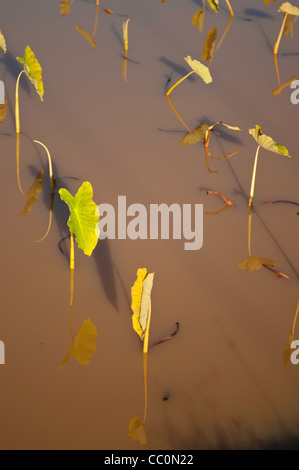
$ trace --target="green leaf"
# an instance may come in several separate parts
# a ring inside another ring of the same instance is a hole
[[[42,185],[44,174],[44,170],[42,169],[27,192],[26,195],[26,202],[25,207],[21,213],[20,212],[20,216],[24,216],[30,212],[33,206],[37,201],[39,197],[39,195],[42,190]]]
[[[290,14],[290,15],[299,16],[299,8],[295,6],[288,2],[285,2],[279,7],[278,12],[282,12]]]
[[[179,144],[183,146],[192,145],[205,140],[206,131],[210,128],[209,127],[206,123],[202,123],[201,125],[196,128],[192,130],[183,137],[179,143]]]
[[[184,59],[195,73],[201,77],[203,81],[207,84],[212,82],[212,78],[208,67],[207,67],[199,61],[197,60],[192,60],[191,56],[188,56],[184,58]]]
[[[204,31],[203,30],[204,18],[204,10],[200,10],[196,12],[192,19],[192,24],[197,25],[200,32]]]
[[[207,61],[212,61],[214,52],[215,43],[217,35],[217,28],[215,27],[210,30],[205,39],[205,42],[202,54],[202,60]]]
[[[279,261],[277,260],[273,260],[266,258],[255,256],[250,256],[244,261],[239,263],[239,268],[243,269],[247,271],[253,271],[258,270],[262,268],[264,264],[269,266],[273,266],[277,264]]]
[[[0,31],[0,47],[4,52],[5,54],[7,51],[6,41],[4,36],[1,30]]]
[[[43,102],[44,89],[42,77],[42,69],[40,65],[33,52],[28,45],[25,50],[24,56],[23,58],[17,57],[17,60],[24,65],[24,68],[28,77],[33,85],[41,100]]]
[[[84,182],[74,198],[65,188],[60,189],[59,192],[61,198],[68,206],[70,210],[70,216],[68,221],[68,225],[71,232],[75,234],[78,245],[84,252],[86,255],[90,256],[98,242],[98,237],[96,233],[97,224],[100,216],[96,215],[97,205],[92,201],[93,193],[92,185],[88,182]]]
[[[284,155],[290,157],[288,150],[283,146],[277,143],[270,137],[263,134],[260,127],[257,124],[255,129],[250,129],[249,132],[254,138],[261,147],[274,153]]]
[[[72,355],[75,357],[78,362],[82,365],[89,365],[90,361],[96,350],[96,343],[98,335],[95,325],[88,319],[84,320],[82,325],[78,331],[70,347],[67,352],[66,356],[64,360],[59,367],[59,371],[60,370],[65,367],[68,363]]]
[[[218,13],[219,7],[219,0],[208,0],[208,2],[211,8]]]
[[[77,23],[76,28],[83,37],[91,44],[94,49],[98,47],[97,46],[92,36],[88,33],[81,27],[80,27]]]
[[[148,318],[152,287],[153,287],[154,273],[148,274],[146,268],[142,268],[137,270],[137,279],[131,289],[132,303],[131,307],[133,312],[132,319],[133,327],[136,332],[142,340],[144,337]]]

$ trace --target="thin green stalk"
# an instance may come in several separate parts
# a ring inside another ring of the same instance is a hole
[[[257,164],[258,160],[259,152],[261,146],[259,145],[256,152],[253,170],[252,177],[250,192],[249,202],[248,209],[249,207],[248,220],[248,248],[249,254],[251,257],[251,232],[252,212],[252,206],[254,194],[256,176],[257,168]]]
[[[96,0],[96,12],[95,23],[93,32],[92,37],[94,37],[96,33],[98,24],[99,12],[100,0]]]
[[[230,0],[226,0],[227,5],[229,9],[231,17],[235,16],[234,15],[234,13],[229,1]]]
[[[18,187],[22,195],[25,196],[25,194],[23,190],[22,189],[20,181],[20,173],[19,169],[20,163],[20,133],[16,133],[16,159],[17,175],[17,179]]]
[[[71,231],[70,236],[70,307],[69,316],[70,328],[71,338],[73,342],[74,336],[73,337],[72,317],[72,312],[74,293],[74,274],[75,270],[74,251],[74,241],[73,234]]]
[[[22,70],[19,75],[17,79],[16,85],[15,98],[15,119],[16,133],[19,134],[20,132],[20,124],[19,105],[19,85],[20,79],[22,74],[25,73],[25,70]]]
[[[185,76],[181,79],[176,82],[166,93],[166,96],[169,96],[172,91],[181,83],[186,79],[192,74],[196,72],[193,70],[190,72]]]
[[[148,352],[149,334],[151,318],[151,299],[149,302],[149,312],[148,316],[147,323],[144,340],[143,351],[143,363],[144,385],[145,401],[144,408],[144,415],[143,422],[145,423],[147,412],[148,397],[147,380],[147,366]]]

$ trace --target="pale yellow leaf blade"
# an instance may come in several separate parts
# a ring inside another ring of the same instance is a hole
[[[132,301],[131,307],[133,312],[132,319],[134,329],[140,337],[141,339],[144,337],[145,331],[141,328],[139,320],[140,313],[141,307],[142,296],[143,286],[143,282],[147,274],[147,268],[140,268],[137,272],[137,278],[134,284],[131,289],[131,293]]]
[[[192,24],[197,25],[200,32],[204,31],[203,30],[204,20],[204,9],[197,11],[194,15],[192,19]]]
[[[184,58],[184,59],[195,73],[200,76],[205,83],[208,84],[212,82],[212,79],[209,68],[207,67],[199,61],[197,60],[193,60],[190,55]]]
[[[26,195],[26,200],[25,207],[21,213],[20,212],[20,216],[24,216],[30,212],[33,206],[37,201],[39,197],[39,195],[42,190],[42,185],[44,174],[44,170],[42,169],[27,192]]]
[[[290,158],[291,158],[287,149],[287,148],[281,145],[276,142],[270,137],[262,133],[260,125],[259,127],[257,124],[255,129],[249,129],[249,134],[251,134],[260,146],[264,148],[265,149],[277,154],[284,155]]]
[[[205,39],[205,42],[201,58],[202,58],[203,61],[212,61],[214,53],[215,43],[217,36],[217,27],[215,27],[210,30]]]
[[[69,0],[61,0],[60,7],[60,11],[62,16],[64,16],[68,14],[71,14],[71,9],[70,5]]]
[[[7,47],[5,38],[1,30],[0,31],[0,47],[4,52],[5,54],[7,51]]]
[[[247,259],[242,262],[239,263],[239,268],[243,269],[247,271],[253,271],[261,269],[263,266],[263,264],[270,266],[274,266],[275,265],[280,261],[256,256],[249,256]]]
[[[92,46],[95,50],[97,47],[97,46],[92,36],[88,33],[81,27],[80,27],[77,23],[76,28],[79,32]]]
[[[293,5],[289,2],[285,2],[279,7],[278,12],[282,12],[290,14],[290,15],[299,16],[299,9],[298,7]]]
[[[146,432],[143,424],[139,417],[136,416],[130,420],[127,435],[131,440],[132,442],[137,441],[143,446],[147,445],[147,441]]]

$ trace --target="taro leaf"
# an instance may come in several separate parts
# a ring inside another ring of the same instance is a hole
[[[219,8],[219,0],[208,0],[208,2],[210,6],[214,11],[218,12]]]
[[[62,16],[64,16],[68,14],[71,14],[71,9],[70,5],[69,0],[61,0],[60,7],[60,11]]]
[[[288,13],[288,14],[296,16],[299,16],[299,8],[295,6],[288,2],[286,2],[282,4],[278,10],[280,12]]]
[[[283,32],[283,36],[285,37],[289,35],[289,33],[292,38],[294,36],[293,29],[293,19],[291,15],[288,15],[286,19],[284,28]]]
[[[26,195],[26,202],[25,207],[21,213],[20,212],[20,216],[24,216],[30,212],[33,206],[37,201],[39,197],[39,195],[42,190],[42,185],[44,174],[44,170],[42,169],[27,192]]]
[[[291,357],[293,351],[291,347],[291,345],[294,339],[294,335],[292,331],[289,332],[289,337],[288,344],[287,344],[283,353],[283,360],[285,367],[287,367]]]
[[[280,145],[274,141],[271,137],[264,135],[261,130],[260,126],[256,125],[256,129],[250,129],[249,132],[254,138],[261,147],[272,152],[290,157],[288,150],[284,146]]]
[[[81,365],[89,365],[90,361],[96,350],[96,343],[98,335],[95,325],[88,319],[84,320],[82,325],[78,331],[70,347],[67,352],[66,356],[64,360],[59,367],[59,371],[60,370],[65,367],[68,363],[72,355],[74,356]]]
[[[8,103],[6,97],[5,99],[5,103],[0,105],[0,123],[1,123],[5,120],[7,113],[7,109]]]
[[[44,89],[42,77],[42,69],[40,65],[33,52],[28,45],[25,50],[24,56],[23,58],[17,57],[17,60],[23,64],[27,75],[33,85],[41,100],[43,102]]]
[[[130,437],[132,442],[136,441],[137,440],[140,444],[144,446],[147,445],[147,439],[145,430],[144,425],[140,419],[139,417],[135,417],[130,420],[128,430],[127,436]]]
[[[207,61],[212,61],[214,52],[214,48],[217,35],[217,28],[215,27],[210,30],[205,39],[205,42],[202,54],[202,60]]]
[[[0,47],[4,52],[5,54],[7,51],[6,41],[4,36],[1,30],[0,31]]]
[[[96,228],[99,218],[96,214],[97,206],[92,200],[93,194],[93,190],[92,185],[88,182],[84,182],[74,198],[65,188],[60,189],[59,192],[61,199],[69,206],[70,212],[70,216],[68,221],[68,225],[71,232],[75,234],[78,245],[84,252],[86,255],[90,256],[98,242],[98,238],[96,232]]]
[[[142,268],[137,270],[137,278],[134,284],[131,289],[132,302],[131,307],[133,312],[132,319],[133,328],[142,340],[145,334],[147,323],[149,311],[151,292],[153,285],[154,273],[148,274],[146,268]]]
[[[253,271],[258,270],[262,268],[264,264],[267,265],[272,266],[276,265],[279,261],[277,260],[273,260],[261,257],[255,256],[250,256],[244,261],[239,263],[239,268],[243,269],[247,271]]]
[[[209,128],[209,127],[206,123],[202,123],[202,124],[193,130],[192,130],[183,137],[179,143],[180,145],[185,146],[195,144],[199,142],[204,141],[206,133],[206,132]]]
[[[187,57],[183,59],[185,60],[194,72],[201,77],[203,81],[207,84],[212,82],[212,78],[208,67],[207,67],[199,61],[197,60],[192,60],[191,56],[187,56]]]
[[[97,48],[97,46],[92,36],[88,33],[82,28],[81,28],[77,23],[76,28],[83,37],[91,44],[93,48]]]
[[[192,24],[198,26],[199,31],[202,32],[203,30],[204,15],[204,11],[203,9],[196,12],[192,19]]]

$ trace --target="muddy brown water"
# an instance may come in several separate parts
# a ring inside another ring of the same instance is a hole
[[[189,70],[184,57],[200,58],[206,33],[216,25],[219,39],[229,19],[224,0],[218,15],[208,10],[203,34],[190,21],[202,2],[171,0],[166,4],[133,0],[101,2],[95,50],[75,29],[76,23],[92,33],[96,2],[75,0],[71,16],[60,17],[59,2],[1,0],[1,28],[7,39],[8,53],[0,59],[0,78],[5,82],[9,108],[0,136],[2,167],[0,176],[1,196],[1,297],[0,338],[6,346],[6,366],[0,366],[0,448],[5,449],[140,449],[140,445],[126,437],[129,420],[136,415],[142,417],[144,401],[141,342],[131,327],[130,290],[140,266],[155,272],[150,343],[170,333],[180,321],[180,332],[170,341],[148,351],[148,411],[145,425],[150,449],[284,448],[299,445],[299,364],[284,369],[282,355],[291,329],[299,292],[298,207],[286,204],[267,206],[260,204],[267,199],[298,201],[298,106],[291,104],[289,86],[276,98],[269,91],[278,85],[271,51],[283,19],[275,4],[266,6],[261,0],[231,1],[236,14],[225,39],[211,64],[212,84],[206,86],[199,77],[183,82],[171,95],[174,105],[191,128],[205,122],[222,121],[242,129],[239,133],[219,128],[221,136],[211,136],[211,149],[217,158],[238,148],[240,153],[226,161],[211,161],[211,167],[219,172],[211,175],[206,169],[202,143],[185,148],[177,144],[186,131],[169,106],[164,95],[167,78],[173,83]],[[50,187],[46,188],[29,216],[19,217],[25,202],[18,190],[16,176],[14,122],[14,89],[19,67],[14,58],[22,55],[28,43],[42,64],[45,89],[43,104],[23,76],[20,89],[21,139],[21,182],[26,190],[46,160],[45,154],[30,141],[41,140],[51,151],[57,183],[75,193],[83,180],[92,182],[95,202],[117,205],[118,195],[126,195],[128,203],[204,204],[204,211],[216,211],[224,205],[220,197],[206,194],[206,189],[219,191],[234,202],[235,207],[217,215],[204,217],[204,243],[199,251],[184,251],[183,240],[107,240],[100,242],[90,259],[77,249],[73,319],[75,331],[85,318],[91,318],[98,330],[98,348],[89,366],[83,367],[73,358],[61,372],[57,370],[70,343],[68,320],[69,279],[67,262],[56,246],[66,233],[67,209],[56,194],[53,224],[48,238],[40,244],[33,243],[47,230]],[[261,150],[257,174],[252,231],[252,252],[280,261],[276,268],[291,276],[292,283],[264,269],[256,272],[240,271],[238,263],[247,257],[247,207],[256,143],[247,131],[256,125],[290,150],[291,159]],[[282,83],[298,72],[298,24],[294,25],[295,38],[284,37],[279,50],[278,61]],[[122,17],[104,15],[102,7],[129,16],[129,57],[139,63],[127,63],[128,86],[122,76]],[[294,337],[299,339],[299,324]]]

